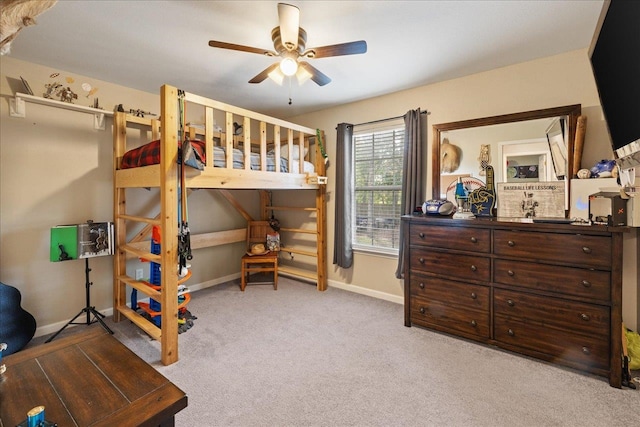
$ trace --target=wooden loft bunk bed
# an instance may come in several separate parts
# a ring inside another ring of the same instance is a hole
[[[192,94],[164,84],[161,89],[161,120],[138,117],[122,113],[114,113],[114,219],[116,232],[114,266],[114,321],[119,323],[125,316],[153,338],[161,342],[161,362],[166,365],[178,361],[178,238],[163,238],[159,254],[151,253],[149,237],[154,226],[160,229],[160,236],[179,236],[179,192],[185,196],[193,189],[216,189],[249,221],[253,220],[227,190],[240,189],[261,189],[261,220],[267,220],[266,191],[279,190],[315,190],[315,206],[307,209],[311,212],[317,228],[312,233],[316,235],[317,270],[313,273],[291,270],[288,274],[317,282],[317,290],[324,291],[327,285],[326,240],[326,182],[322,143],[324,135],[321,131],[301,126]],[[160,188],[160,213],[154,219],[127,213],[127,188]],[[127,275],[126,260],[137,257],[160,264],[161,290],[155,290],[146,284]],[[246,241],[246,227],[191,236],[191,248],[195,249]],[[134,289],[160,303],[162,320],[159,327],[127,305],[127,289]],[[204,157],[202,170],[184,166],[183,184],[180,185],[178,148],[185,139],[189,139]],[[137,147],[127,147],[128,128],[140,133],[150,134],[150,143]],[[184,111],[186,107],[204,117],[204,128],[186,125]],[[144,225],[132,239],[127,240],[127,229],[130,224]],[[237,139],[233,132],[240,124],[243,128],[242,137]],[[223,129],[213,129],[216,121],[225,125]]]

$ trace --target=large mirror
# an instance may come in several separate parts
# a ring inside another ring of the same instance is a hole
[[[576,173],[573,159],[574,147],[578,118],[582,112],[580,104],[553,108],[433,125],[432,174],[432,198],[451,198],[458,178],[479,183],[486,182],[482,165],[486,162],[494,167],[494,182],[499,183],[504,182],[563,181],[565,186],[565,210],[568,210],[570,180]]]

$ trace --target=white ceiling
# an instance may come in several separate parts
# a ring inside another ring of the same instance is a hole
[[[259,84],[248,84],[249,80],[272,63],[273,59],[256,54],[211,48],[207,41],[216,40],[273,50],[270,33],[278,24],[277,1],[81,1],[60,0],[54,7],[38,17],[36,26],[24,28],[12,45],[11,57],[157,94],[161,85],[167,83],[187,91],[252,110],[283,118],[539,58],[589,47],[602,6],[603,0],[423,1],[289,1],[300,8],[300,25],[308,32],[307,48],[366,39],[369,48],[367,54],[310,60],[311,64],[332,78],[332,82],[321,88],[310,80],[300,87],[296,81],[280,86],[268,79]]]

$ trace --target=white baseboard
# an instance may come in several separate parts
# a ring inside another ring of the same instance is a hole
[[[388,301],[399,304],[404,304],[404,296],[399,296],[366,288],[355,285],[345,283],[331,280],[327,281],[329,286],[348,291]]]
[[[217,285],[238,279],[240,277],[240,273],[235,273],[230,275],[207,281],[198,284],[190,285],[188,287],[190,291],[196,291],[208,288]],[[34,337],[37,337],[54,333],[64,326],[69,320],[58,322],[38,327],[37,328]],[[81,324],[72,324],[67,327],[83,326],[81,322],[86,322],[86,314],[84,313],[74,321]],[[113,307],[112,307],[98,311],[108,317],[113,315]],[[142,299],[140,301],[148,300],[148,298]]]
[[[404,304],[404,297],[391,294],[333,280],[329,280],[328,285],[332,287],[384,300],[399,304]],[[196,291],[204,289],[234,280],[240,278],[240,273],[236,273],[222,277],[189,286],[190,291]],[[35,333],[35,337],[51,334],[57,331],[65,325],[68,321],[59,322],[38,327]],[[113,306],[99,311],[107,317],[113,315]],[[75,322],[82,322],[86,319],[86,314],[82,314]],[[81,326],[83,325],[69,325],[69,327]]]
[[[54,333],[61,329],[69,320],[63,321],[38,327],[37,328],[34,337],[37,337]],[[79,326],[83,326],[82,322],[86,322],[86,313],[82,313],[76,320],[75,318],[74,324],[69,325],[68,328]],[[113,315],[113,308],[110,308],[102,310],[97,310],[107,317]],[[89,319],[94,320],[93,313]]]

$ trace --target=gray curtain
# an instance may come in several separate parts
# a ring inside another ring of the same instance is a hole
[[[416,206],[422,206],[425,196],[425,187],[422,128],[421,118],[422,116],[420,108],[408,111],[404,116],[405,130],[405,138],[404,145],[405,155],[403,163],[403,171],[401,199],[401,215],[411,214]],[[396,272],[396,278],[401,279],[404,274],[404,238],[401,226],[400,234],[398,264]]]
[[[336,164],[335,207],[335,219],[334,252],[333,263],[343,268],[351,268],[353,261],[352,236],[352,223],[353,175],[352,171],[353,165],[353,148],[352,143],[353,129],[353,125],[345,123],[341,123],[337,125]]]

